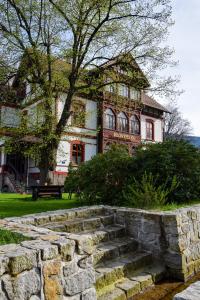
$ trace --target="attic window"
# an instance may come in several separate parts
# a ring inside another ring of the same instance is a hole
[[[107,83],[106,87],[106,91],[110,92],[111,93],[115,93],[115,84],[114,84],[112,79],[111,78],[107,78],[106,83]]]
[[[129,87],[127,85],[123,84],[121,84],[119,90],[119,94],[124,97],[127,97],[128,99],[129,95]]]

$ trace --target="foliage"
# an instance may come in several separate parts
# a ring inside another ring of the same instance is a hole
[[[65,185],[66,192],[70,186],[74,190],[80,189],[82,196],[82,201],[91,204],[102,204],[100,203],[116,205],[119,204],[119,199],[123,188],[125,184],[129,166],[130,158],[125,147],[117,145],[113,145],[111,149],[107,152],[103,154],[99,154],[94,157],[89,161],[81,165],[77,170],[72,172],[66,180]]]
[[[71,108],[74,96],[89,92],[92,86],[95,90],[102,89],[105,83],[102,75],[104,68],[99,68],[104,62],[119,67],[119,61],[112,59],[118,57],[129,57],[130,53],[147,73],[158,77],[158,70],[169,65],[173,65],[172,56],[173,51],[163,43],[167,35],[169,27],[173,24],[171,19],[172,9],[169,0],[109,0],[90,1],[80,0],[70,1],[56,0],[6,0],[0,2],[0,36],[1,40],[0,57],[4,57],[13,73],[13,67],[17,74],[13,83],[15,89],[20,89],[24,87],[24,81],[29,83],[34,93],[27,100],[34,101],[43,100],[44,121],[41,125],[41,129],[37,129],[32,133],[42,140],[42,144],[26,143],[26,153],[40,156],[39,166],[43,173],[43,182],[45,182],[48,171],[54,167],[54,161],[59,142],[71,114]],[[135,62],[129,67],[125,58],[124,68],[132,75],[132,84],[141,86],[144,81]],[[60,93],[64,93],[63,110],[58,121],[53,116],[54,112],[52,108]],[[99,76],[88,76],[88,70],[95,70],[99,72]],[[114,82],[126,82],[127,76],[121,78],[114,78]],[[13,145],[19,141],[17,133],[13,141]],[[2,75],[3,84],[8,81]],[[164,89],[171,90],[168,83]],[[22,135],[27,136],[26,129]],[[21,151],[25,148],[22,144]]]
[[[157,181],[158,177],[154,178],[152,174],[148,174],[145,172],[146,173],[142,176],[141,181],[137,181],[134,177],[131,184],[127,185],[123,191],[123,198],[124,204],[132,207],[143,208],[149,208],[162,206],[166,204],[169,194],[175,190],[178,186],[175,175],[172,180],[171,185],[168,189],[167,186],[166,188],[168,181],[167,179],[163,184],[159,185],[157,185]]]
[[[134,174],[135,178],[140,181],[144,173],[150,173],[157,178],[157,186],[165,184],[166,180],[166,188],[169,189],[173,180],[174,176],[176,176],[177,181],[179,184],[177,188],[169,194],[169,201],[174,202],[182,202],[187,201],[193,199],[199,199],[200,193],[200,155],[199,150],[192,145],[185,141],[168,140],[162,143],[154,144],[148,144],[138,149],[137,153],[135,157],[129,170],[131,174]]]
[[[125,149],[116,146],[107,152],[96,156],[91,160],[81,165],[79,169],[73,171],[66,180],[65,185],[66,191],[79,189],[82,193],[82,200],[91,204],[102,203],[114,205],[120,205],[128,203],[128,205],[137,205],[142,206],[143,204],[148,207],[152,205],[161,205],[165,203],[179,203],[187,201],[200,199],[200,155],[199,150],[185,141],[180,141],[170,140],[162,143],[154,144],[147,144],[138,149],[134,157],[130,157]]]
[[[11,244],[11,243],[16,244],[20,244],[18,243],[22,242],[26,240],[28,240],[30,239],[18,233],[12,232],[8,230],[0,229],[0,245]]]

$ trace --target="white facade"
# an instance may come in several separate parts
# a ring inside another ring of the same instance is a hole
[[[21,121],[21,111],[15,107],[1,106],[1,111],[0,109],[1,114],[0,117],[1,127],[10,127],[14,128],[19,126]]]
[[[148,140],[147,137],[146,125],[147,121],[151,120],[153,123],[154,138],[152,142],[163,142],[163,131],[164,121],[162,119],[158,118],[156,118],[141,114],[141,138],[142,142],[146,142]]]
[[[98,136],[97,127],[97,102],[90,100],[82,98],[76,97],[74,101],[79,101],[85,105],[85,128],[79,127],[75,127],[71,125],[71,117],[70,117],[67,125],[66,130],[59,145],[57,156],[57,162],[56,171],[61,172],[68,173],[68,167],[71,161],[72,147],[73,142],[79,141],[84,144],[84,161],[87,161],[97,154],[97,134]],[[60,117],[63,109],[64,103],[63,99],[67,96],[63,94],[59,100],[57,106],[58,120]]]

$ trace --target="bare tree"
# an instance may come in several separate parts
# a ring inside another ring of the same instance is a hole
[[[163,84],[163,80],[159,80],[158,71],[164,67],[175,64],[171,59],[173,51],[163,43],[167,35],[169,27],[173,24],[171,17],[172,9],[169,0],[43,0],[0,0],[0,36],[1,40],[0,55],[6,54],[6,59],[13,68],[20,69],[19,75],[37,87],[37,98],[43,99],[45,121],[42,127],[35,130],[35,134],[43,141],[40,145],[26,145],[28,150],[32,147],[32,154],[36,153],[40,156],[39,164],[42,176],[41,180],[46,181],[48,170],[54,166],[56,151],[61,137],[71,113],[71,106],[74,96],[80,93],[87,92],[93,87],[100,91],[106,83],[102,73],[109,72],[102,68],[102,64],[112,66],[119,64],[119,60],[113,58],[125,58],[126,63],[124,67],[131,73],[132,81],[141,87],[140,76],[137,68],[129,67],[130,53],[151,79],[156,77],[160,87],[156,87],[160,93],[169,90],[169,83],[173,84],[177,80],[167,79],[168,85]],[[57,123],[52,110],[52,103],[61,92],[65,92],[67,96],[64,101],[64,108],[60,118]],[[67,71],[59,77],[55,65],[60,59],[67,64]],[[106,75],[112,78],[113,82],[119,82],[123,79],[114,76],[112,72]],[[28,133],[21,131],[22,135]]]
[[[178,106],[175,104],[170,104],[168,105],[168,109],[171,113],[170,114],[166,114],[165,119],[165,134],[164,132],[165,139],[174,139],[178,140],[182,139],[186,136],[192,133],[192,128],[189,120],[183,118],[181,113],[179,110]]]

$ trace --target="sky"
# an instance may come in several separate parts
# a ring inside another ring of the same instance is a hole
[[[175,49],[175,60],[179,60],[179,64],[172,72],[181,76],[181,81],[178,87],[186,91],[177,98],[177,103],[184,118],[189,120],[193,128],[192,135],[200,136],[200,0],[173,0],[173,18],[175,21],[175,25],[170,30],[169,44]]]

